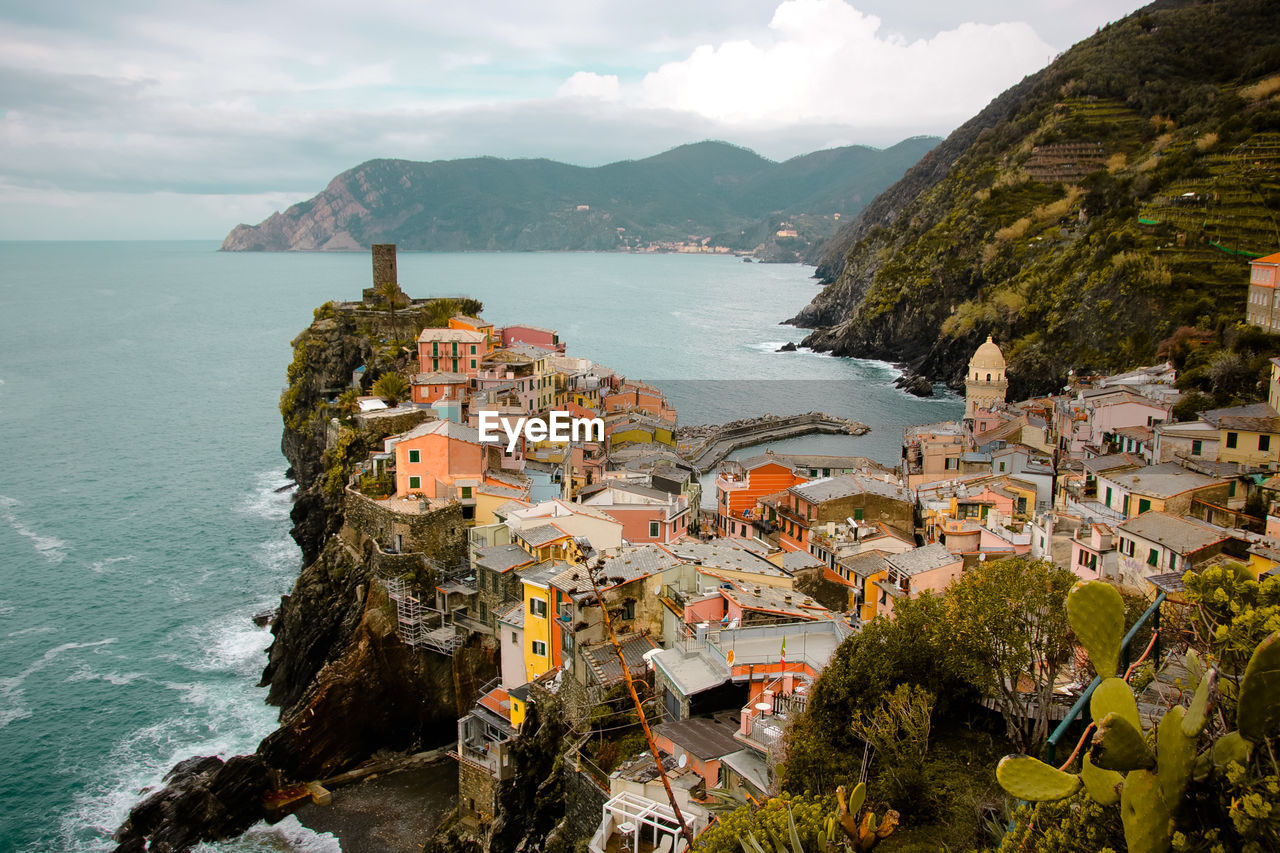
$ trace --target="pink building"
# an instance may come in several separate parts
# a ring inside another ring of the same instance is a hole
[[[1067,403],[1058,414],[1059,431],[1069,452],[1076,453],[1088,451],[1093,455],[1104,455],[1104,438],[1128,427],[1149,427],[1171,420],[1171,415],[1168,407],[1128,390],[1117,388],[1083,390],[1078,398]]]
[[[939,593],[963,572],[963,559],[947,550],[942,544],[934,543],[911,551],[886,556],[887,567],[885,579],[874,582],[880,592],[876,613],[892,618],[895,600],[902,597],[917,597],[925,591]]]
[[[418,350],[420,373],[430,374],[443,373],[462,374],[470,378],[478,375],[481,361],[487,356],[488,338],[483,333],[465,329],[441,328],[425,328],[418,337]]]
[[[1091,580],[1116,576],[1118,559],[1114,532],[1111,526],[1103,523],[1080,524],[1072,538],[1071,570],[1083,580]]]
[[[465,401],[471,380],[463,373],[419,373],[411,379],[411,399],[416,404],[427,405],[440,401],[454,402],[460,404]]]
[[[688,498],[683,495],[675,495],[640,484],[618,481],[604,481],[600,490],[583,500],[582,504],[603,512],[616,519],[623,525],[623,538],[630,543],[672,543],[688,534],[692,518]]]
[[[555,330],[524,324],[508,325],[500,330],[501,348],[507,348],[522,344],[533,346],[552,352],[564,354],[566,348],[564,343],[560,341],[558,334]]]

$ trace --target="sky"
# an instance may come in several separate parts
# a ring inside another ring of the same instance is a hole
[[[916,134],[946,135],[1006,89],[1094,30],[1137,9],[1137,0],[987,0],[961,3],[938,0],[549,0],[365,0],[361,2],[242,0],[6,0],[0,7],[0,239],[220,239],[239,222],[254,223],[318,192],[337,174],[371,158],[545,157],[586,166],[648,156],[684,143],[721,138],[776,160],[854,143],[884,147]]]

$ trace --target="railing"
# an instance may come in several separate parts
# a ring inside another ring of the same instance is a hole
[[[1097,674],[1068,712],[1066,716],[1049,737],[1046,746],[1046,760],[1051,766],[1056,764],[1057,750],[1058,744],[1074,723],[1088,712],[1090,698],[1103,679]],[[1160,592],[1154,601],[1125,635],[1122,641],[1121,660],[1121,670],[1127,670],[1131,661],[1130,646],[1140,629],[1151,619],[1154,636],[1153,659],[1158,660],[1159,654],[1160,607],[1166,599],[1166,593]]]

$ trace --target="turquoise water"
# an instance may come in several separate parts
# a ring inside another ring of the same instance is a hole
[[[220,254],[214,242],[0,244],[0,635],[0,851],[99,851],[113,847],[109,835],[139,794],[184,756],[249,752],[275,724],[256,684],[270,636],[248,620],[292,585],[300,558],[290,539],[277,402],[293,338],[325,299],[357,297],[369,278],[367,255]],[[399,261],[401,283],[412,296],[469,294],[485,301],[487,318],[557,327],[570,349],[632,375],[666,382],[686,422],[816,408],[850,414],[878,429],[862,439],[822,437],[776,444],[822,452],[853,452],[895,462],[902,424],[955,417],[961,408],[954,398],[921,402],[895,391],[888,365],[772,351],[802,332],[775,324],[796,311],[816,290],[806,267],[747,264],[724,257],[565,254],[405,255]],[[289,821],[215,850],[338,850],[336,842]],[[804,377],[824,382],[765,381]]]

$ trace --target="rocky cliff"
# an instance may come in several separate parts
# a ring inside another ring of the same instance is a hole
[[[818,270],[830,284],[790,322],[816,330],[804,342],[815,349],[905,363],[926,377],[959,385],[966,360],[986,335],[994,335],[1008,357],[1014,396],[1058,388],[1068,369],[1124,369],[1156,358],[1161,342],[1181,326],[1216,329],[1243,319],[1249,258],[1275,251],[1280,242],[1280,59],[1270,32],[1280,25],[1280,6],[1261,0],[1232,0],[1214,4],[1166,0],[1107,26],[1004,94],[948,138],[873,203],[831,245]]]
[[[457,717],[474,702],[476,687],[497,673],[494,650],[474,641],[448,656],[408,647],[396,635],[396,615],[381,579],[406,575],[428,588],[435,583],[432,565],[463,559],[467,542],[460,512],[455,506],[418,519],[408,540],[419,550],[411,554],[385,555],[385,531],[371,502],[344,490],[353,465],[394,426],[336,426],[328,395],[350,382],[353,370],[363,363],[369,379],[409,358],[413,329],[440,324],[455,313],[479,313],[481,306],[472,300],[441,300],[395,314],[323,305],[311,326],[296,338],[281,410],[285,425],[282,446],[298,485],[293,534],[304,553],[304,566],[291,592],[282,598],[262,682],[280,713],[280,727],[260,744],[256,754],[223,761],[213,757],[186,760],[172,769],[163,788],[137,805],[117,833],[120,851],[183,851],[202,841],[235,836],[265,816],[263,793],[288,784],[323,779],[359,764],[378,751],[431,748],[455,739]]]
[[[772,240],[784,222],[799,233],[790,256],[833,231],[838,216],[851,217],[938,141],[921,136],[882,150],[856,146],[817,152],[776,164],[740,147],[711,141],[685,146],[649,158],[586,168],[543,160],[508,160],[489,158],[443,161],[372,160],[336,176],[320,194],[254,225],[238,225],[221,246],[227,251],[355,250],[377,243],[397,243],[401,249],[438,251],[611,250],[641,247],[656,241],[685,241],[690,233],[714,238],[722,245],[745,249]]]

